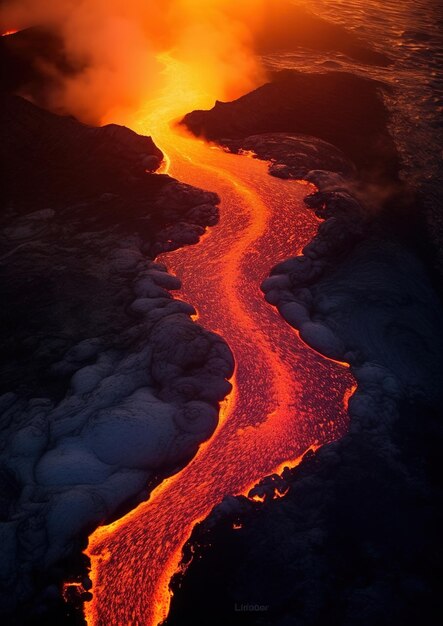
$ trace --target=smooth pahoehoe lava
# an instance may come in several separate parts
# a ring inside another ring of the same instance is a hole
[[[163,100],[150,104],[149,111],[141,112],[132,126],[135,130],[151,134],[170,159],[170,173],[184,182],[217,192],[221,199],[221,220],[199,243],[164,255],[159,259],[183,281],[180,297],[194,305],[204,327],[221,335],[228,341],[236,361],[232,392],[221,408],[220,423],[214,436],[202,446],[196,457],[184,470],[160,484],[146,502],[117,522],[98,529],[91,535],[88,550],[91,559],[94,598],[85,609],[89,626],[145,625],[156,626],[167,616],[170,600],[169,581],[179,566],[182,548],[194,525],[228,494],[246,493],[261,478],[292,463],[312,445],[321,445],[342,435],[347,427],[346,406],[353,380],[345,365],[324,358],[304,344],[295,332],[263,298],[259,286],[276,263],[301,251],[316,232],[318,220],[302,203],[308,190],[305,184],[268,177],[266,164],[255,159],[229,154],[200,140],[180,134],[169,126],[168,121],[201,103],[201,97],[174,81],[176,92],[168,91]],[[177,77],[185,74],[169,62],[169,70]]]

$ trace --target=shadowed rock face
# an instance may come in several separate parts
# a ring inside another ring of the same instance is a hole
[[[240,139],[232,140],[224,138],[223,142],[231,151],[236,153],[249,152],[258,158],[269,162],[269,174],[285,179],[305,180],[311,171],[318,175],[320,171],[328,171],[330,175],[335,176],[335,184],[345,186],[345,179],[355,179],[357,172],[356,168],[344,155],[341,151],[331,144],[318,138],[307,135],[297,135],[287,132],[281,133],[264,133],[253,135]]]
[[[4,181],[1,192],[2,205],[16,205],[20,210],[45,208],[50,203],[66,204],[89,199],[105,194],[126,194],[139,200],[164,186],[165,179],[145,175],[147,171],[155,171],[164,157],[150,137],[143,137],[124,127],[113,125],[98,128],[79,123],[75,118],[56,116],[17,96],[3,95],[0,102],[0,112],[2,123],[2,144],[0,148],[0,155]],[[89,216],[85,214],[80,218],[98,221],[105,219],[110,212],[102,209]],[[135,208],[130,207],[132,214],[135,218]],[[115,213],[108,221],[115,220]]]
[[[85,564],[79,556],[88,533],[101,523],[111,521],[147,497],[151,487],[186,464],[217,425],[219,403],[229,391],[233,362],[229,348],[219,336],[205,331],[189,318],[196,312],[191,305],[174,299],[169,291],[180,288],[180,281],[152,259],[161,252],[197,242],[208,226],[218,222],[218,196],[145,171],[157,168],[162,155],[150,139],[116,126],[93,128],[46,112],[15,96],[2,98],[1,164],[8,183],[2,190],[0,224],[0,272],[2,287],[1,359],[0,532],[2,546],[0,611],[9,624],[23,624],[32,618],[47,623],[47,608],[59,607],[58,624],[65,617],[56,585],[69,573],[81,574]]]
[[[182,122],[195,134],[228,145],[231,140],[240,140],[250,136],[266,133],[284,133],[309,135],[323,140],[339,148],[357,167],[361,177],[370,181],[392,183],[397,180],[399,163],[396,149],[387,129],[388,115],[378,92],[380,86],[376,82],[360,78],[350,74],[338,72],[323,74],[308,74],[289,71],[276,73],[271,82],[233,102],[227,103],[217,102],[214,108],[209,111],[195,111],[186,115]]]
[[[42,68],[46,66],[55,68],[60,74],[71,75],[75,70],[64,51],[62,39],[58,36],[40,27],[33,27],[18,32],[14,34],[0,39],[0,58],[1,62],[0,73],[1,79],[0,92],[16,93],[23,89],[43,106],[51,89],[56,86],[54,72],[52,78],[45,74]]]

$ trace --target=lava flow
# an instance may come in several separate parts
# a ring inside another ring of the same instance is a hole
[[[182,547],[197,522],[228,494],[242,494],[256,481],[293,461],[312,445],[320,445],[342,435],[347,427],[345,401],[354,380],[343,365],[324,358],[306,346],[263,297],[259,285],[276,263],[297,253],[315,234],[319,220],[302,204],[308,188],[304,184],[276,179],[267,174],[267,164],[256,159],[233,155],[171,129],[168,121],[191,109],[209,104],[204,94],[187,89],[185,68],[176,67],[170,58],[164,57],[175,91],[154,103],[132,123],[133,129],[151,135],[170,158],[170,173],[181,181],[217,192],[221,199],[221,219],[216,227],[211,228],[201,243],[163,255],[160,260],[183,281],[181,297],[196,306],[203,327],[221,334],[228,341],[237,362],[232,394],[222,407],[220,424],[214,436],[202,446],[193,461],[178,474],[164,481],[152,493],[149,500],[115,523],[98,529],[91,535],[88,553],[91,558],[94,600],[85,607],[89,626],[157,626],[167,615],[170,599],[168,584],[179,565]]]

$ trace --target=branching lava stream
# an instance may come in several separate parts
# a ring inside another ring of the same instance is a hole
[[[209,103],[206,96],[177,83],[177,75],[186,82],[186,73],[165,58],[175,92],[170,89],[164,99],[153,103],[130,124],[136,131],[151,135],[170,158],[170,173],[181,181],[217,192],[221,199],[221,223],[209,230],[200,243],[163,255],[160,260],[183,281],[181,297],[195,306],[199,314],[199,321],[205,328],[220,333],[228,342],[237,360],[233,392],[222,407],[218,430],[183,471],[160,484],[147,501],[119,521],[98,529],[91,535],[88,553],[92,560],[93,600],[85,609],[89,626],[157,626],[167,615],[170,599],[168,583],[178,567],[182,547],[197,522],[228,494],[246,493],[253,484],[285,463],[290,464],[313,444],[320,445],[342,435],[346,429],[346,400],[354,380],[343,365],[324,358],[302,343],[295,332],[263,298],[259,285],[274,264],[299,252],[315,233],[319,222],[301,201],[308,190],[304,184],[276,179],[267,174],[267,165],[256,159],[233,155],[171,129],[167,122],[189,110]]]

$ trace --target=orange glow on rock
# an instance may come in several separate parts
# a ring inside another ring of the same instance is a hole
[[[265,496],[261,496],[257,494],[256,494],[250,498],[252,500],[256,502],[258,502],[263,503],[265,500]]]
[[[75,588],[79,590],[79,592],[83,592],[84,590],[82,583],[78,582],[67,582],[63,584],[62,591],[62,596],[66,602],[67,600],[68,602],[68,594],[70,589]]]
[[[321,357],[328,360],[341,366],[345,368],[350,368],[350,364],[344,361],[340,361],[324,355],[320,355],[323,356]],[[293,332],[296,334],[299,341],[305,343],[301,337],[298,329],[292,328]],[[310,347],[311,350],[315,351],[314,348]]]
[[[135,625],[156,626],[167,616],[170,602],[169,581],[179,567],[182,547],[194,528],[226,495],[247,493],[262,477],[298,464],[305,453],[342,435],[348,426],[343,397],[354,381],[343,365],[324,358],[302,343],[273,307],[265,302],[259,286],[273,265],[290,256],[314,236],[319,223],[301,201],[307,192],[306,186],[268,176],[266,164],[256,159],[227,154],[170,127],[169,122],[190,110],[212,104],[187,71],[168,55],[161,55],[168,87],[163,94],[132,118],[130,125],[135,131],[152,135],[156,143],[167,154],[170,174],[184,182],[217,192],[222,199],[220,223],[209,230],[203,242],[163,255],[159,258],[183,281],[180,296],[197,308],[200,322],[205,328],[220,333],[228,341],[236,360],[232,393],[221,406],[219,426],[211,439],[202,445],[195,459],[178,474],[166,479],[151,493],[149,500],[113,524],[99,528],[91,535],[87,553],[92,561],[93,601],[85,606],[88,626]],[[281,490],[275,497],[285,496]]]
[[[357,389],[357,385],[353,384],[345,393],[343,399],[343,404],[346,411],[348,411],[350,398],[352,397]]]

